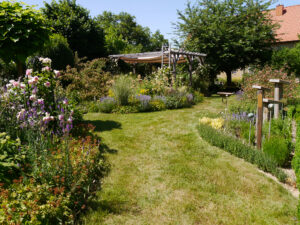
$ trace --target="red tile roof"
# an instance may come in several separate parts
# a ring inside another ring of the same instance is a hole
[[[298,35],[300,35],[300,5],[295,5],[293,6],[283,7],[282,15],[278,14],[278,10],[276,15],[276,9],[273,9],[269,11],[273,21],[279,23],[280,27],[276,32],[278,40],[279,38],[279,42],[281,42],[299,41]],[[277,11],[278,9],[280,13],[280,6],[277,6]]]

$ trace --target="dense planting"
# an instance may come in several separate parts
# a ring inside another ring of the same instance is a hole
[[[57,86],[60,72],[51,69],[51,60],[47,58],[39,58],[42,65],[41,70],[35,71],[28,69],[25,76],[17,80],[11,80],[1,89],[0,108],[0,154],[0,200],[1,204],[0,213],[0,224],[47,224],[70,223],[76,219],[78,212],[86,207],[87,202],[101,186],[101,179],[107,172],[107,166],[101,150],[99,141],[91,132],[94,127],[86,125],[77,125],[81,117],[79,112],[75,109],[71,101],[66,98],[61,88]]]
[[[206,141],[215,146],[223,149],[236,156],[256,165],[264,171],[272,173],[275,176],[281,181],[285,181],[286,177],[285,173],[277,167],[277,163],[273,159],[269,157],[261,151],[254,150],[254,148],[244,144],[243,142],[234,137],[217,130],[208,125],[200,123],[198,127],[199,132],[201,137]]]

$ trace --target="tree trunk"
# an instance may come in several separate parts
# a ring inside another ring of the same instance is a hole
[[[230,86],[232,83],[232,75],[230,69],[229,71],[225,71],[227,78],[227,86]]]
[[[16,61],[17,71],[18,73],[18,77],[20,77],[24,75],[23,67],[23,63],[20,61]]]

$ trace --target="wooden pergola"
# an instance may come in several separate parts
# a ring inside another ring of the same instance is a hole
[[[188,62],[189,66],[190,82],[190,87],[192,84],[192,62],[196,60],[202,65],[204,64],[204,59],[206,56],[206,54],[186,51],[182,49],[177,50],[171,49],[171,46],[167,47],[163,46],[161,51],[152,52],[138,53],[128,54],[110,55],[109,57],[113,59],[120,59],[127,63],[134,64],[134,65],[138,63],[161,63],[161,65],[162,69],[165,64],[167,64],[171,69],[171,65],[173,69],[172,71],[175,81],[176,79],[176,65],[179,63],[184,63]]]

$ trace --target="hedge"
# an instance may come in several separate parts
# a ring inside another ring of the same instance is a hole
[[[214,146],[221,148],[226,151],[237,157],[241,158],[250,163],[257,165],[258,168],[266,172],[268,172],[277,177],[279,181],[284,182],[287,177],[285,173],[279,168],[277,166],[276,162],[261,151],[257,150],[249,145],[245,145],[242,141],[221,131],[215,129],[208,125],[203,124],[199,124],[198,127],[199,133],[202,138],[209,143]]]

